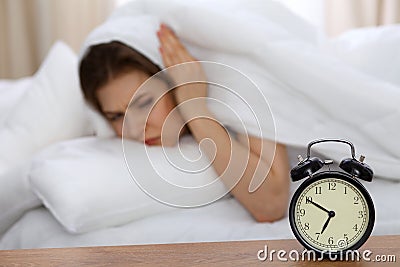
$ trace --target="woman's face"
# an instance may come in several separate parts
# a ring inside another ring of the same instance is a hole
[[[97,97],[104,115],[110,123],[118,136],[122,137],[122,128],[125,112],[127,112],[124,128],[124,138],[132,139],[137,141],[144,142],[148,145],[158,145],[173,146],[177,143],[179,136],[184,133],[183,120],[178,111],[171,112],[175,107],[175,103],[171,93],[164,94],[168,88],[166,83],[159,79],[152,79],[146,82],[146,85],[139,90],[138,89],[150,76],[144,72],[138,70],[134,70],[114,77],[105,85],[100,88],[97,92]]]

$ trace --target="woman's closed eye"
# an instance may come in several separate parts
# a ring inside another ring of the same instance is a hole
[[[144,108],[151,104],[153,102],[153,98],[149,98],[144,100],[139,103],[138,104],[139,108]]]
[[[123,118],[124,117],[124,113],[120,112],[117,113],[109,114],[106,115],[106,116],[109,121],[116,121]]]

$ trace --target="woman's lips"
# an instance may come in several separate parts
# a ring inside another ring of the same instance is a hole
[[[145,144],[148,145],[153,145],[157,144],[157,143],[160,138],[158,137],[154,137],[156,138],[150,138],[145,140]]]

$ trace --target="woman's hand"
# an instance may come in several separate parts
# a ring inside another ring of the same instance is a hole
[[[214,168],[221,179],[228,187],[235,186],[230,192],[251,214],[258,221],[263,222],[267,221],[272,222],[283,217],[287,209],[289,191],[288,166],[287,154],[284,146],[278,144],[274,158],[264,157],[273,146],[274,142],[253,137],[246,138],[239,136],[239,140],[232,138],[223,126],[217,120],[209,119],[214,117],[205,104],[205,100],[202,101],[194,101],[187,105],[178,106],[180,111],[188,125],[195,140],[200,143],[202,140],[209,139],[214,142],[204,142],[202,149],[212,162]],[[160,50],[165,66],[169,67],[186,62],[192,62],[196,60],[186,49],[171,30],[162,24],[158,35],[161,45]],[[168,72],[177,85],[192,81],[206,81],[204,72],[200,63],[197,62],[174,68]],[[174,93],[178,104],[188,100],[207,96],[207,86],[204,82],[178,86]],[[251,193],[248,190],[250,182],[254,177],[260,180],[268,177],[256,191]],[[241,177],[236,176],[241,173]],[[235,183],[239,177],[239,182]]]
[[[200,62],[199,62],[190,54],[171,29],[164,24],[161,24],[159,31],[157,33],[160,43],[160,51],[165,67],[170,67],[181,64],[183,65],[168,69],[168,73],[175,84],[180,86],[174,90],[174,95],[178,105],[179,104],[187,100],[194,99],[207,96],[207,87],[205,74]],[[205,99],[196,102],[205,104]],[[183,64],[182,63],[192,62],[189,64]],[[197,81],[200,81],[204,83],[198,83]]]

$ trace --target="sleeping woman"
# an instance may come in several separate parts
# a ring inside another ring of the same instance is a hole
[[[239,181],[230,192],[258,222],[272,222],[280,219],[284,216],[287,209],[289,189],[289,164],[285,146],[281,144],[276,144],[275,156],[267,152],[273,150],[275,145],[273,141],[236,133],[232,135],[221,125],[213,119],[213,115],[208,108],[204,99],[207,95],[207,85],[203,83],[193,83],[180,86],[162,96],[154,106],[146,120],[137,119],[135,123],[144,124],[136,126],[134,131],[129,133],[129,138],[142,142],[150,146],[176,146],[179,136],[191,134],[198,143],[209,138],[213,143],[204,141],[202,149],[212,161],[212,166],[224,183],[229,184],[230,179],[236,175],[242,173]],[[91,46],[80,62],[79,72],[81,85],[86,100],[92,105],[107,119],[118,136],[122,137],[122,128],[124,116],[131,99],[141,85],[149,78],[161,70],[157,65],[132,48],[120,42],[114,41]],[[171,29],[162,23],[157,33],[160,45],[159,50],[165,67],[174,66],[181,63],[192,62],[181,71],[170,73],[170,79],[176,81],[185,78],[206,78],[200,63],[190,54]],[[154,98],[150,93],[136,97],[136,106],[144,109],[153,104]],[[266,178],[256,191],[250,193],[248,189],[252,177]],[[189,105],[180,105],[177,112],[170,113],[180,104],[191,99],[197,99]],[[182,122],[187,122],[182,128]],[[169,123],[163,124],[168,119]]]

